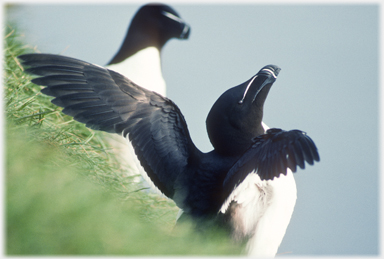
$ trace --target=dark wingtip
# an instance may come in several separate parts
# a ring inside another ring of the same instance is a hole
[[[17,56],[18,59],[22,61],[28,61],[31,56],[36,54],[30,53],[28,54],[24,54]]]

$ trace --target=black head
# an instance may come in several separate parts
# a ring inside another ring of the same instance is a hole
[[[167,5],[161,4],[148,4],[143,6],[138,10],[133,19],[130,28],[144,31],[148,33],[159,41],[159,46],[163,46],[168,40],[172,38],[183,39],[188,39],[190,32],[190,28],[174,9]]]
[[[153,3],[142,6],[136,13],[131,22],[125,39],[120,49],[113,59],[107,65],[118,63],[124,60],[144,48],[152,46],[158,48],[160,51],[167,41],[173,38],[182,39],[188,39],[190,32],[190,27],[179,15],[174,9],[167,5],[161,4]]]
[[[262,126],[263,110],[264,103],[271,87],[275,81],[281,69],[274,65],[269,65],[264,67],[254,76],[244,83],[230,89],[223,93],[214,104],[209,113],[206,122],[208,135],[213,146],[217,152],[223,155],[235,156],[239,155],[249,147],[253,138],[259,135],[264,134],[264,130]]]

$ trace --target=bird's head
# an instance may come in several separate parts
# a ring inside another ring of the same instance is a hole
[[[190,32],[190,27],[179,15],[174,9],[167,5],[161,4],[148,4],[141,7],[137,12],[135,16],[132,21],[132,25],[136,24],[144,29],[153,35],[158,35],[161,45],[164,45],[168,40],[172,38],[183,39],[188,39]]]
[[[263,107],[269,91],[272,85],[275,81],[281,69],[274,65],[267,65],[260,70],[257,74],[245,82],[224,92],[214,104],[209,113],[206,122],[208,135],[213,146],[217,152],[223,155],[235,156],[239,155],[249,147],[253,138],[264,133],[264,129],[262,125],[263,111]]]

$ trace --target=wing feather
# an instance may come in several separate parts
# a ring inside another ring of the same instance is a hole
[[[266,133],[255,138],[253,144],[236,162],[229,171],[223,182],[223,189],[226,190],[225,199],[230,196],[230,194],[250,173],[254,173],[258,174],[261,180],[271,180],[275,177],[278,177],[282,174],[287,175],[287,167],[294,173],[297,166],[303,169],[306,162],[312,165],[315,161],[319,162],[320,158],[315,144],[307,134],[298,130],[284,131],[280,129],[269,129]]]
[[[31,81],[36,84],[46,86],[42,91],[44,94],[55,97],[51,102],[63,108],[63,113],[73,116],[78,121],[93,129],[121,134],[129,139],[141,164],[152,181],[166,196],[172,198],[175,188],[176,179],[186,168],[189,158],[200,152],[193,144],[189,134],[185,120],[178,107],[170,100],[135,84],[123,76],[113,71],[79,60],[63,56],[47,54],[26,54],[19,57],[23,66],[27,67],[26,72],[41,76]]]

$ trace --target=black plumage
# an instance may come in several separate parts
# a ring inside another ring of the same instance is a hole
[[[225,92],[213,106],[207,119],[208,134],[215,149],[207,153],[202,153],[193,143],[189,134],[186,122],[179,108],[169,99],[139,86],[116,72],[79,60],[63,56],[46,54],[26,54],[19,57],[26,72],[41,76],[31,81],[36,84],[46,86],[41,92],[54,97],[53,103],[64,108],[63,113],[68,114],[92,129],[120,134],[130,140],[141,164],[151,180],[160,191],[173,200],[188,215],[196,219],[217,216],[224,202],[249,173],[257,173],[262,180],[270,180],[285,173],[288,167],[295,173],[297,166],[304,168],[306,162],[311,165],[320,159],[316,146],[307,134],[299,130],[285,131],[278,129],[270,129],[265,133],[261,124],[263,103],[281,68],[271,65],[263,68],[249,80]]]
[[[286,174],[286,169],[290,168],[292,172],[296,172],[296,166],[298,165],[301,169],[305,168],[305,161],[311,165],[320,160],[316,147],[312,140],[304,132],[297,130],[285,131],[275,128],[267,130],[266,134],[260,135],[253,140],[253,144],[231,168],[228,173],[223,184],[224,190],[231,191],[232,187],[239,184],[250,172],[254,171],[259,175],[262,180],[269,180],[279,176],[281,174]]]
[[[191,30],[189,25],[182,20],[178,13],[170,6],[158,3],[151,3],[142,6],[135,14],[128,29],[126,36],[119,50],[108,64],[108,65],[117,64],[130,57],[141,50],[151,46],[155,47],[160,51],[166,43],[169,40],[173,38],[182,39],[188,39]]]

